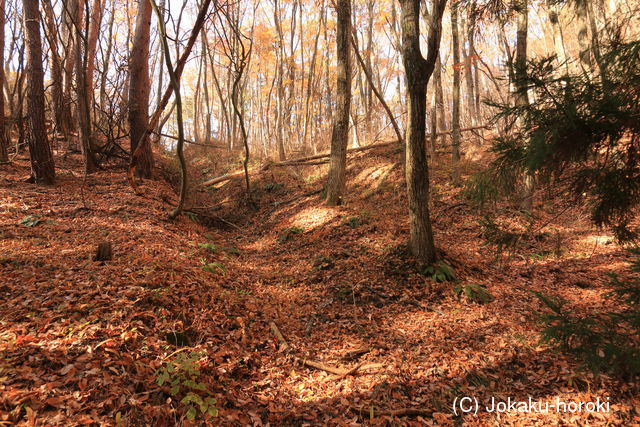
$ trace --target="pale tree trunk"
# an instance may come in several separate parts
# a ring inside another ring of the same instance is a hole
[[[331,143],[331,153],[326,188],[326,200],[329,205],[336,205],[341,204],[345,187],[346,175],[346,152],[348,145],[348,138],[351,92],[351,73],[352,67],[350,47],[351,27],[351,0],[338,0],[336,4],[337,18],[337,32],[336,36],[337,54],[337,79],[336,106]]]
[[[314,42],[314,46],[308,73],[305,100],[303,142],[303,146],[306,150],[308,144],[308,140],[310,115],[309,110],[312,94],[312,90],[314,87],[315,75],[315,71],[317,60],[318,44],[322,27],[322,22],[324,18],[324,0],[322,0],[322,3],[320,11],[320,19],[318,25],[318,30]]]
[[[364,73],[370,89],[375,95],[385,110],[399,142],[403,144],[403,137],[396,120],[390,108],[386,102],[382,94],[375,85],[373,78],[370,72],[366,67],[366,65],[358,49],[357,43],[354,37],[351,37],[351,43],[357,60]]]
[[[528,25],[528,0],[519,0],[517,11],[517,27],[515,67],[515,89],[516,87],[515,99],[516,105],[527,105],[529,102],[527,90],[527,86],[524,80],[527,73],[527,47]],[[535,185],[535,176],[526,170],[523,177],[522,190],[522,199],[520,205],[521,209],[530,211],[532,207],[532,202]]]
[[[212,116],[209,94],[208,67],[208,49],[205,37],[201,37],[202,53],[204,57],[203,59],[204,63],[204,83],[203,87],[204,91],[204,96],[206,112],[205,119],[205,143],[209,144],[211,140],[211,114]],[[204,30],[201,31],[204,33]]]
[[[598,67],[600,74],[603,79],[606,79],[606,65],[602,60],[600,50],[599,33],[598,29],[594,10],[592,4],[590,0],[583,0],[586,4],[588,14],[589,22],[591,33],[591,50],[593,54],[593,57]]]
[[[467,103],[470,126],[479,125],[479,112],[475,101],[477,88],[474,81],[474,69],[476,69],[475,48],[475,9],[472,3],[466,22],[467,28],[466,34],[467,38],[467,52],[465,62],[465,73],[467,89],[467,94],[468,98]]]
[[[453,75],[452,98],[452,160],[456,165],[460,160],[460,146],[461,142],[460,123],[460,70],[461,66],[460,61],[460,48],[458,22],[458,5],[457,0],[451,3],[451,26],[453,58]],[[454,174],[454,181],[457,185],[459,179],[458,174],[457,165]]]
[[[426,95],[427,85],[434,68],[438,53],[441,33],[441,22],[446,0],[434,0],[428,39],[428,57],[424,58],[420,49],[420,33],[419,18],[420,0],[400,0],[402,15],[402,55],[406,77],[408,101],[408,114],[405,139],[406,147],[405,163],[410,225],[410,246],[412,254],[421,262],[431,264],[437,259],[429,211],[429,178],[425,143],[426,123]]]
[[[553,0],[547,0],[548,18],[551,25],[554,47],[554,48],[559,65],[564,68],[566,74],[568,74],[568,63],[563,38],[562,29],[560,23],[559,9],[557,3]]]
[[[94,109],[94,75],[97,44],[100,32],[101,23],[103,14],[103,9],[101,0],[93,0],[89,23],[89,29],[86,58],[86,79],[87,95],[90,108],[89,109],[91,113]],[[91,136],[92,146],[95,145],[93,139],[93,131],[91,128]],[[92,114],[93,118],[96,114]],[[105,73],[108,71],[105,68]]]
[[[286,159],[284,144],[284,122],[285,98],[284,90],[285,90],[283,77],[284,73],[284,43],[280,17],[280,12],[278,0],[274,0],[274,18],[276,30],[278,36],[276,56],[277,67],[277,87],[276,132],[276,141],[279,161],[282,161]]]
[[[469,126],[475,125],[473,95],[474,91],[472,74],[471,53],[470,45],[472,44],[470,30],[469,15],[463,21],[462,27],[463,29],[463,42],[461,48],[463,56],[464,56],[462,68],[464,71],[465,85],[466,83],[465,94],[466,120]]]
[[[149,56],[150,26],[152,9],[148,0],[139,0],[138,10],[132,48],[130,53],[129,66],[130,74],[129,85],[128,116],[130,131],[130,137],[131,153],[135,152],[138,145],[142,144],[144,148],[137,159],[136,171],[137,177],[152,178],[153,160],[152,146],[142,139],[148,138],[147,129],[149,121],[149,115],[148,111],[150,91],[149,70],[148,60]]]
[[[47,139],[45,118],[44,74],[43,65],[42,48],[40,32],[40,15],[38,5],[38,0],[23,0],[24,27],[26,35],[27,55],[28,103],[28,142],[31,160],[32,178],[34,182],[51,185],[55,180],[54,162],[51,149]]]
[[[8,155],[7,151],[9,143],[5,127],[4,97],[3,90],[5,77],[4,72],[4,57],[5,35],[5,0],[0,0],[0,162],[8,162]]]
[[[587,0],[578,0],[576,3],[576,16],[579,28],[578,31],[579,59],[585,71],[591,71],[592,65],[590,54],[590,47],[588,37],[587,10]]]
[[[101,76],[100,96],[99,105],[101,111],[106,112],[107,90],[107,85],[106,85],[109,67],[113,45],[113,30],[115,19],[115,13],[116,7],[115,2],[112,2],[111,15],[109,18],[109,23],[107,35],[107,45],[106,52],[103,58],[103,68]]]
[[[442,131],[446,130],[446,121],[444,105],[444,98],[442,80],[442,65],[440,55],[438,55],[434,68],[433,77],[434,81],[433,100],[431,112],[431,127],[432,131],[430,137],[432,150],[435,155],[437,145],[437,134],[438,130]]]

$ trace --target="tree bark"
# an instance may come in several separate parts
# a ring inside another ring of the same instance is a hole
[[[402,44],[401,48],[406,77],[408,101],[408,115],[405,140],[406,146],[406,175],[410,225],[410,246],[412,254],[421,262],[429,264],[436,260],[436,254],[431,223],[429,215],[429,178],[425,144],[426,124],[426,89],[438,55],[441,32],[441,22],[446,0],[434,0],[428,39],[428,55],[425,60],[420,49],[420,35],[419,16],[420,0],[400,0],[402,16]]]
[[[519,0],[517,7],[517,39],[515,65],[515,85],[516,89],[515,98],[516,105],[527,105],[529,102],[527,90],[527,86],[524,79],[527,77],[527,46],[528,24],[528,0]],[[532,201],[535,183],[535,177],[531,172],[525,171],[522,184],[522,200],[519,206],[525,210],[530,211],[532,207]]]
[[[63,135],[67,141],[70,137],[64,118],[64,96],[63,85],[64,73],[63,66],[58,49],[58,44],[59,32],[56,24],[54,11],[50,0],[43,0],[43,6],[45,14],[47,40],[50,48],[51,68],[51,81],[53,108],[53,113],[56,130]]]
[[[588,38],[587,13],[587,0],[578,0],[575,5],[576,9],[576,16],[579,28],[578,31],[579,58],[581,63],[585,70],[590,71],[592,67],[592,64],[590,54],[590,44]]]
[[[103,9],[101,0],[93,0],[91,13],[90,14],[88,39],[86,52],[86,80],[87,94],[90,113],[93,109],[94,103],[94,75],[97,44],[99,36],[103,13]],[[90,128],[92,146],[95,145],[93,139],[93,130]],[[106,68],[105,73],[108,71]]]
[[[280,12],[278,0],[274,0],[274,19],[276,30],[278,36],[276,56],[277,67],[277,82],[276,127],[276,141],[279,161],[282,161],[286,159],[284,144],[284,112],[285,108],[284,91],[285,90],[283,78],[284,72],[284,43],[280,17]]]
[[[558,6],[555,0],[547,0],[548,18],[551,25],[554,47],[558,63],[565,71],[568,75],[568,63],[563,38]]]
[[[73,0],[71,7],[74,18],[74,23],[76,43],[74,45],[75,69],[78,120],[79,124],[79,138],[85,166],[85,173],[92,173],[96,171],[97,167],[95,158],[92,150],[91,137],[91,122],[89,94],[87,90],[88,86],[87,79],[87,67],[85,63],[88,45],[86,43],[86,34],[83,34],[84,12],[84,2],[81,0]]]
[[[338,0],[336,4],[337,18],[337,33],[336,37],[337,53],[337,82],[336,105],[331,143],[331,152],[329,169],[326,188],[326,200],[329,205],[336,205],[341,204],[343,196],[346,178],[346,152],[348,144],[349,119],[351,96],[351,73],[352,67],[350,47],[351,29],[351,0]]]
[[[128,114],[131,152],[134,153],[139,145],[143,146],[137,160],[135,175],[146,178],[152,178],[153,156],[151,145],[144,140],[149,137],[147,130],[149,122],[149,115],[148,111],[150,91],[149,70],[148,60],[149,56],[150,26],[152,9],[148,0],[139,0],[138,10],[132,48],[130,54],[129,69],[130,73]]]
[[[460,70],[462,66],[460,62],[460,47],[458,21],[458,4],[456,0],[451,3],[451,24],[453,59],[453,76],[452,99],[452,161],[457,164],[460,160],[460,146],[461,142],[460,127]],[[454,181],[458,181],[458,170],[454,171]]]
[[[28,105],[28,142],[30,153],[33,182],[51,185],[55,180],[54,162],[51,149],[47,138],[45,120],[44,76],[41,37],[40,36],[40,15],[38,5],[38,0],[23,0],[24,25],[26,36],[27,51]]]
[[[3,91],[5,78],[4,71],[4,57],[5,35],[5,0],[0,0],[0,162],[8,162],[8,148],[9,142],[6,131],[5,126],[4,97]]]

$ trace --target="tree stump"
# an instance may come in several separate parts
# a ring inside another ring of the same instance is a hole
[[[95,261],[102,261],[102,262],[111,260],[113,256],[112,247],[111,242],[103,242],[98,245],[97,249],[96,254],[93,259]]]

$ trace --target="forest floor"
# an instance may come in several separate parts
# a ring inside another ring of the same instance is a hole
[[[253,178],[253,202],[244,200],[241,180],[196,195],[188,212],[173,222],[166,217],[177,199],[168,183],[145,180],[142,197],[133,193],[121,169],[107,170],[84,178],[79,157],[57,158],[57,185],[48,188],[23,182],[30,172],[27,160],[0,167],[0,424],[63,425],[172,425],[176,424],[255,425],[638,425],[640,421],[639,384],[583,372],[575,361],[541,346],[538,318],[544,307],[532,290],[564,297],[575,312],[607,309],[608,273],[624,271],[626,254],[607,234],[594,229],[581,209],[568,206],[565,198],[539,195],[533,216],[502,215],[514,229],[527,230],[511,250],[501,252],[485,238],[482,212],[460,197],[460,189],[451,187],[446,164],[434,167],[432,215],[436,239],[443,259],[455,272],[456,282],[437,282],[407,259],[405,246],[408,226],[402,171],[392,150],[380,150],[359,156],[350,173],[345,206],[329,207],[320,201],[321,173],[273,170]],[[549,403],[609,400],[609,412],[487,413],[491,399],[529,399]],[[454,288],[482,284],[494,299],[484,304],[459,295]],[[454,414],[453,401],[465,396],[477,398],[481,406],[477,414]],[[98,243],[112,241],[113,260],[92,261]],[[273,333],[274,324],[286,340],[286,346]]]

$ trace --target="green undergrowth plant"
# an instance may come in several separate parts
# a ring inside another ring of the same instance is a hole
[[[282,233],[278,236],[277,240],[279,243],[283,243],[287,242],[291,240],[297,235],[304,233],[304,228],[293,226],[294,227],[285,228]]]
[[[33,227],[39,224],[41,221],[38,216],[34,215],[27,215],[19,221],[19,224],[22,225],[29,227]]]
[[[216,417],[218,413],[216,405],[216,401],[206,384],[201,381],[201,371],[199,366],[199,362],[203,356],[202,352],[195,351],[179,353],[165,362],[156,372],[156,383],[160,386],[168,386],[170,395],[177,398],[184,407],[187,419],[194,420],[197,418]]]
[[[473,283],[467,284],[454,286],[454,291],[458,296],[463,296],[470,302],[474,302],[480,304],[486,304],[492,302],[495,298],[487,289],[486,285]]]
[[[227,268],[222,264],[218,262],[213,262],[209,263],[205,260],[201,258],[201,265],[203,270],[212,273],[220,275],[225,275],[227,271]]]
[[[219,249],[218,246],[213,243],[200,243],[198,244],[199,248],[204,249],[209,252],[215,254],[217,253]]]
[[[540,317],[544,328],[542,332],[542,342],[561,352],[574,356],[588,369],[595,373],[606,372],[629,377],[640,374],[640,249],[632,249],[631,253],[633,258],[628,268],[629,278],[623,280],[618,275],[612,274],[610,284],[614,290],[604,296],[621,308],[613,311],[582,316],[567,309],[565,300],[537,292],[534,293],[543,303],[548,310]]]
[[[285,185],[278,183],[273,182],[265,184],[264,189],[265,191],[270,192],[275,192],[283,188],[284,186]]]
[[[425,276],[431,277],[434,281],[439,282],[455,282],[457,279],[454,271],[452,267],[443,261],[438,261],[431,265],[426,266],[421,269],[421,273]]]

